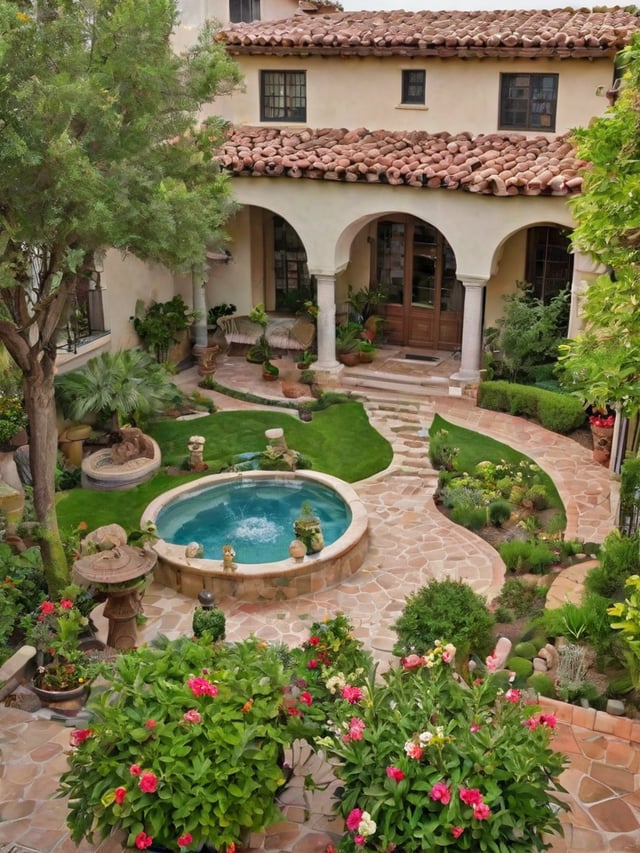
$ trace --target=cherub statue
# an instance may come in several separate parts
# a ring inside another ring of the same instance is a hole
[[[235,571],[237,568],[237,564],[235,564],[234,559],[236,555],[233,546],[230,544],[224,544],[222,548],[223,552],[223,570],[228,571]]]

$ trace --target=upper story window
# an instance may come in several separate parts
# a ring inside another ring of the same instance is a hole
[[[260,120],[267,122],[306,122],[306,71],[262,71],[260,77]]]
[[[515,74],[501,74],[499,129],[532,130],[550,132],[555,130],[558,87],[558,74],[519,73]]]
[[[571,286],[573,271],[573,256],[571,252],[571,244],[567,229],[550,226],[537,226],[528,229],[526,264],[525,278],[527,282],[533,286],[534,295],[546,304],[557,294]]]
[[[402,84],[401,103],[409,105],[424,105],[426,97],[426,74],[425,70],[412,70],[402,70]]]
[[[260,20],[260,0],[229,0],[229,12],[230,22],[234,23],[239,22],[248,22]]]

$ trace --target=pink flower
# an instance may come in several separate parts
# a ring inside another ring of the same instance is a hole
[[[411,742],[407,742],[405,745],[405,751],[408,756],[413,759],[420,760],[422,756],[423,752],[422,747],[418,744]]]
[[[145,726],[147,728],[151,730],[155,728],[157,724],[155,720],[151,719],[150,719],[146,721]]]
[[[540,724],[545,725],[552,729],[555,729],[557,725],[557,719],[555,715],[549,714],[539,714],[539,720]]]
[[[405,670],[410,670],[418,668],[424,664],[424,658],[416,654],[411,654],[401,659],[402,665]]]
[[[356,845],[362,846],[366,843],[366,839],[364,836],[360,835],[355,835],[353,840]]]
[[[313,636],[309,638],[308,643],[311,646],[317,646],[320,642],[318,637],[317,636]]]
[[[362,690],[358,687],[347,685],[342,689],[342,697],[352,704],[355,704],[362,699],[363,694]]]
[[[73,608],[73,601],[69,599],[61,599],[60,604],[61,608],[67,610]]]
[[[459,793],[460,798],[464,803],[475,807],[483,802],[482,795],[478,789],[469,789],[462,787]]]
[[[126,789],[123,787],[117,787],[114,792],[114,799],[115,803],[120,804],[124,802],[126,795]]]
[[[488,672],[495,672],[498,667],[498,657],[493,653],[486,657],[485,661]]]
[[[144,849],[150,847],[153,842],[153,838],[151,836],[147,836],[143,830],[135,837],[135,846],[139,849]]]
[[[76,747],[80,745],[92,735],[92,730],[89,728],[85,729],[76,729],[71,732],[70,738],[70,742],[71,746]]]
[[[519,690],[514,688],[509,688],[504,695],[506,701],[514,704],[520,702],[521,694]]]
[[[318,661],[315,659],[311,659],[307,664],[307,668],[312,669],[316,669],[318,666]]]
[[[191,709],[183,714],[183,719],[185,722],[197,724],[201,722],[202,720],[201,714],[195,709]]]
[[[134,776],[139,776],[142,772],[142,768],[137,764],[132,764],[129,769],[130,774]]]
[[[387,776],[397,782],[401,782],[404,778],[404,772],[399,768],[395,766],[388,766],[386,769]]]
[[[177,843],[179,847],[187,847],[191,845],[192,841],[192,833],[187,833],[177,838]]]
[[[432,800],[441,802],[443,805],[447,805],[450,801],[451,797],[451,790],[444,782],[438,782],[432,788],[429,795]]]
[[[462,826],[453,826],[451,829],[451,833],[454,839],[456,839],[460,837],[464,830]]]
[[[40,613],[43,615],[49,615],[55,613],[55,605],[50,601],[46,600],[41,603],[40,608]]]
[[[473,817],[478,820],[486,820],[491,816],[491,812],[488,806],[484,803],[480,803],[474,806]]]
[[[158,781],[157,777],[151,771],[146,771],[142,773],[139,782],[139,788],[144,793],[155,793],[157,789]]]
[[[218,687],[206,679],[201,677],[195,677],[188,679],[187,684],[194,696],[199,696],[206,695],[214,697],[218,694]]]
[[[470,727],[470,732],[472,733],[476,733],[480,731],[481,730],[481,726],[477,723],[473,723]]]
[[[356,831],[360,824],[362,817],[362,810],[358,808],[354,808],[349,814],[346,819],[346,825],[348,830],[352,831]]]
[[[539,721],[535,717],[531,717],[523,722],[523,725],[533,731],[539,727]]]
[[[363,720],[357,717],[352,717],[350,722],[348,734],[345,734],[342,739],[346,744],[351,740],[355,740],[357,741],[362,740],[364,730],[366,726]]]
[[[312,705],[313,699],[312,694],[307,691],[305,691],[300,694],[300,701],[308,706]]]

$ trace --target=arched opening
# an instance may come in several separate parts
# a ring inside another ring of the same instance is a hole
[[[460,347],[462,331],[464,289],[456,276],[456,261],[454,252],[442,233],[426,222],[404,215],[381,218],[377,223],[373,247],[371,287],[382,290],[386,297],[381,313],[386,317],[385,333],[390,343],[453,351]]]

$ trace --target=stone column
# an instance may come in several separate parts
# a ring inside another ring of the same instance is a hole
[[[486,279],[478,277],[468,276],[460,279],[465,289],[461,359],[460,368],[452,377],[453,379],[476,383],[480,377],[482,337],[483,307],[484,289],[486,285]]]
[[[195,347],[207,348],[207,310],[205,289],[206,281],[201,279],[194,273],[192,273],[192,295],[193,307],[196,317],[194,325],[195,341]]]
[[[567,336],[571,339],[583,330],[583,324],[581,315],[584,298],[590,284],[601,275],[606,274],[606,267],[589,255],[576,251],[574,255],[574,262],[571,286],[571,296],[570,313]]]
[[[336,359],[335,350],[335,319],[336,315],[335,294],[335,275],[322,275],[316,274],[317,288],[317,301],[319,310],[317,320],[317,336],[318,358],[312,369],[320,371],[337,371],[342,367]]]

